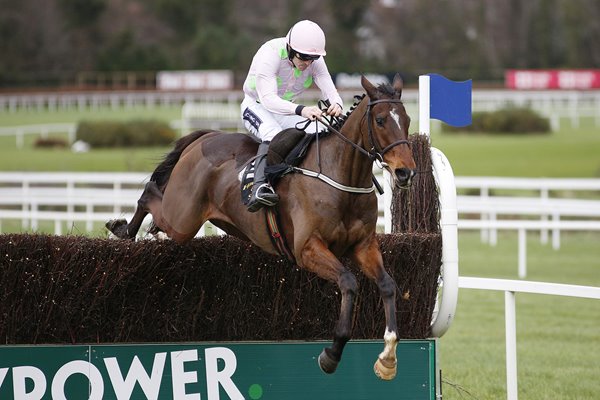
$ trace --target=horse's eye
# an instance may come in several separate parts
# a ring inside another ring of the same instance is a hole
[[[375,119],[378,126],[383,126],[385,121],[385,118],[383,117],[376,117],[376,119]]]

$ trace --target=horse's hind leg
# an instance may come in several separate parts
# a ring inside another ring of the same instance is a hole
[[[383,261],[377,240],[373,237],[357,247],[354,252],[354,259],[368,278],[376,282],[383,302],[386,320],[386,328],[384,336],[385,347],[383,351],[379,356],[374,366],[374,372],[380,378],[386,380],[390,380],[395,377],[397,369],[396,349],[398,340],[396,313],[396,283],[386,271],[383,265]]]
[[[340,312],[339,318],[335,328],[333,344],[330,348],[325,348],[320,355],[318,360],[320,368],[327,373],[334,373],[341,359],[344,347],[350,338],[352,329],[352,316],[354,304],[354,300],[357,289],[357,282],[355,276],[343,266],[339,260],[332,254],[324,243],[318,238],[313,236],[306,243],[302,250],[300,259],[303,267],[315,273],[323,278],[337,283],[342,296]]]
[[[146,184],[143,192],[140,198],[134,215],[129,223],[124,219],[109,220],[105,225],[116,237],[123,239],[134,239],[137,234],[144,219],[150,211],[148,206],[150,202],[162,199],[162,193],[155,182],[151,181]]]

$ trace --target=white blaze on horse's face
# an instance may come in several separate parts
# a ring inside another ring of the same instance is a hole
[[[400,116],[397,112],[396,110],[398,110],[394,106],[390,112],[390,115],[392,118],[396,123],[401,131],[402,131],[401,121],[400,120]]]

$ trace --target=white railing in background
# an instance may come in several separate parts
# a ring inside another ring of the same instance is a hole
[[[473,112],[493,111],[511,106],[531,108],[549,120],[553,130],[559,129],[561,117],[569,119],[572,127],[579,127],[581,118],[594,118],[595,126],[600,126],[600,91],[549,90],[539,91],[495,90],[474,90],[472,98]]]
[[[527,293],[574,297],[600,300],[600,287],[582,286],[539,282],[507,280],[483,278],[467,277],[459,277],[458,282],[459,289],[475,289],[501,291],[505,293],[505,329],[507,396],[507,400],[517,400],[518,396],[517,354],[516,311],[515,293]]]
[[[187,102],[206,104],[226,104],[240,106],[243,94],[241,90],[235,91],[142,91],[138,92],[126,91],[102,92],[66,92],[10,94],[0,94],[0,114],[5,112],[12,113],[22,110],[34,112],[49,110],[96,110],[100,108],[121,109],[129,109],[135,107],[152,108],[166,106],[180,106]],[[554,129],[558,129],[562,118],[569,119],[572,127],[579,127],[581,118],[594,118],[596,126],[600,126],[600,90],[584,91],[563,90],[531,91],[474,89],[472,97],[473,111],[492,111],[512,106],[527,107],[535,110],[548,119]],[[417,104],[418,90],[406,88],[403,92],[403,99],[415,121],[418,119]],[[352,97],[363,92],[359,89],[339,91],[348,107],[352,104]],[[319,91],[309,89],[305,97],[313,99],[319,98]]]
[[[0,173],[0,221],[20,219],[22,229],[36,231],[40,221],[53,221],[55,227],[54,234],[62,234],[61,221],[70,225],[77,221],[86,222],[86,230],[90,233],[93,229],[93,222],[105,220],[108,213],[106,209],[112,210],[113,218],[117,217],[126,209],[131,216],[144,184],[149,177],[146,173],[25,173]],[[98,207],[104,207],[104,211],[99,211]]]
[[[523,178],[467,177],[455,177],[456,186],[459,191],[478,189],[478,195],[457,195],[458,230],[480,230],[487,241],[493,245],[497,243],[497,230],[516,231],[518,235],[518,255],[515,259],[519,277],[524,279],[527,274],[527,232],[540,232],[543,244],[547,242],[548,232],[552,232],[552,248],[560,248],[560,231],[600,231],[600,179],[545,179]],[[70,226],[75,222],[84,222],[87,233],[93,231],[95,222],[121,217],[130,218],[150,173],[0,173],[0,233],[2,229],[1,221],[14,220],[21,221],[21,230],[38,231],[40,221],[54,221],[55,234],[66,232],[62,225]],[[391,192],[387,190],[385,196],[379,196],[378,231],[391,232],[391,218],[390,214]],[[556,197],[556,191],[567,191],[571,197],[577,190],[593,194],[598,200],[563,198]],[[501,189],[522,191],[523,187],[534,194],[527,197],[520,191],[517,196],[495,196],[494,192]],[[199,234],[209,233],[213,227],[206,225]],[[378,179],[384,180],[379,172]]]
[[[37,112],[48,110],[75,110],[79,111],[90,110],[96,110],[100,108],[120,109],[138,107],[150,108],[170,106],[178,107],[184,103],[193,101],[211,103],[234,102],[240,104],[243,92],[239,91],[144,91],[137,92],[129,91],[111,91],[109,92],[60,92],[29,94],[6,94],[0,95],[0,112],[7,112],[12,113],[22,110]]]
[[[529,220],[470,220],[460,219],[458,223],[459,230],[475,230],[486,229],[518,231],[518,259],[517,266],[519,278],[524,279],[527,275],[527,245],[526,241],[527,237],[527,231],[535,231],[552,230],[557,232],[564,231],[600,231],[600,220],[565,220],[551,221]]]

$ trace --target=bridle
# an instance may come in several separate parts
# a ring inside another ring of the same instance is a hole
[[[410,141],[402,139],[394,142],[382,149],[377,140],[373,132],[372,125],[371,107],[376,104],[383,103],[401,103],[402,101],[398,99],[381,99],[368,102],[366,112],[367,116],[368,134],[370,149],[367,150],[358,144],[349,139],[333,126],[323,117],[317,118],[320,122],[344,141],[352,146],[354,149],[367,156],[371,162],[375,162],[379,168],[388,170],[392,173],[388,164],[383,161],[383,155],[396,146],[403,144],[410,146]],[[355,187],[343,185],[337,182],[321,173],[321,166],[319,144],[319,133],[316,134],[318,172],[313,171],[298,167],[291,167],[292,170],[305,175],[320,179],[330,185],[342,191],[353,193],[370,193],[377,189],[380,194],[383,194],[383,189],[376,179],[372,177],[373,183],[373,187]],[[307,120],[305,124],[297,125],[296,128],[303,130],[313,121]]]
[[[370,149],[367,150],[352,141],[332,126],[323,117],[319,121],[324,124],[329,130],[333,132],[343,140],[349,144],[355,149],[366,156],[372,161],[376,162],[380,168],[387,166],[383,159],[384,154],[396,146],[403,144],[410,145],[409,141],[404,139],[398,140],[390,144],[384,148],[379,144],[373,132],[373,119],[371,114],[372,106],[382,103],[402,103],[402,101],[398,99],[377,99],[379,100],[368,101],[366,113],[367,117],[368,135]]]

